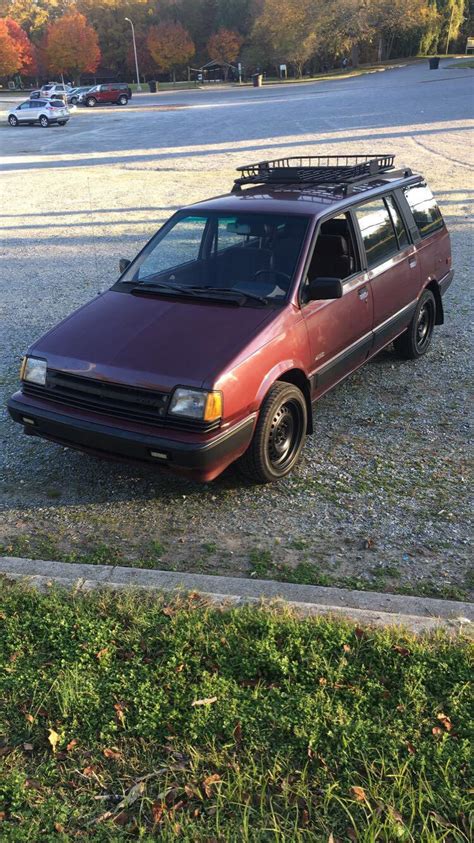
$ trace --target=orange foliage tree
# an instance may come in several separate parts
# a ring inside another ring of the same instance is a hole
[[[20,64],[18,72],[30,75],[36,73],[37,65],[34,46],[26,33],[16,21],[7,17],[5,21],[10,37],[14,44]]]
[[[224,70],[225,78],[227,78],[228,69],[227,64],[234,62],[238,57],[243,41],[238,32],[222,28],[211,36],[207,44],[207,52],[211,60],[216,60],[224,66]]]
[[[9,33],[8,27],[5,19],[0,19],[0,76],[8,76],[17,72],[21,66],[21,60],[19,56],[14,42]]]
[[[187,30],[180,23],[164,22],[156,26],[151,27],[147,40],[147,44],[149,52],[158,69],[172,72],[173,83],[176,79],[176,69],[186,64],[191,59],[195,52],[195,46]]]
[[[87,22],[85,16],[75,11],[71,11],[55,21],[48,26],[46,41],[46,62],[51,73],[56,74],[67,74],[74,79],[81,73],[85,71],[92,72],[97,68],[101,55],[96,31]]]

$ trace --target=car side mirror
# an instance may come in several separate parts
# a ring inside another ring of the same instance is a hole
[[[316,300],[329,300],[343,297],[343,287],[341,279],[333,277],[316,277],[309,280],[309,283],[307,289],[307,301]]]
[[[130,266],[131,262],[129,259],[125,258],[120,258],[119,263],[119,268],[120,274],[123,274],[129,266]]]

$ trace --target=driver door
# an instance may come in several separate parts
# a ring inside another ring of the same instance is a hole
[[[313,398],[320,395],[365,361],[372,344],[373,306],[372,295],[367,272],[362,269],[358,247],[351,215],[347,213],[339,215],[323,222],[319,229],[308,270],[308,278],[323,277],[339,277],[343,283],[343,295],[340,299],[310,301],[304,305],[302,311],[306,326],[310,353],[310,370]]]

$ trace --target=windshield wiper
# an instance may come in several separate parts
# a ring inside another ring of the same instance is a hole
[[[220,293],[231,294],[235,294],[246,297],[259,302],[263,304],[268,304],[268,300],[266,298],[250,292],[244,291],[238,288],[230,288],[207,286],[195,286],[190,289],[198,291],[207,291],[211,292],[214,291]]]
[[[227,296],[221,295],[224,293],[233,293],[234,291],[224,288],[218,288],[210,287],[168,285],[157,283],[153,284],[149,283],[142,283],[130,289],[132,293],[145,295],[155,292],[160,294],[169,295],[184,296],[192,298],[198,298],[217,299],[234,305],[241,306],[242,297],[248,295],[240,291],[235,291],[236,295],[231,299]]]
[[[145,283],[143,282],[132,288],[131,293],[139,293],[152,292],[155,290],[159,292],[172,293],[176,293],[181,294],[186,293],[189,288],[185,288],[180,286],[157,283]]]

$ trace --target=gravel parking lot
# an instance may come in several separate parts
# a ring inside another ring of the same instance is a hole
[[[366,76],[290,87],[179,92],[133,98],[133,107],[75,111],[67,128],[8,128],[1,114],[2,224],[1,377],[2,470],[0,543],[7,554],[120,563],[247,576],[269,576],[309,582],[466,597],[474,582],[469,567],[468,385],[470,372],[469,288],[474,246],[470,218],[474,182],[469,140],[472,71],[443,66],[434,74],[423,63]],[[175,207],[229,190],[236,166],[257,159],[309,152],[395,153],[398,161],[424,173],[437,196],[451,233],[456,277],[445,301],[446,322],[436,333],[431,352],[418,363],[400,362],[389,348],[321,400],[315,409],[315,434],[308,441],[301,464],[290,478],[267,488],[246,486],[232,470],[204,488],[151,468],[103,462],[24,435],[8,418],[4,403],[16,387],[19,358],[30,343],[68,313],[114,282],[120,257],[131,257]]]

